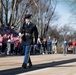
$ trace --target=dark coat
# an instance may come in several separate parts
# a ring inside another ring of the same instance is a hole
[[[38,33],[38,31],[36,25],[31,22],[30,23],[28,26],[25,22],[23,25],[20,30],[21,33],[23,34],[22,39],[22,43],[25,45],[29,45],[33,44],[33,34],[35,39],[35,45],[37,43]],[[25,33],[31,34],[29,35],[25,35]]]

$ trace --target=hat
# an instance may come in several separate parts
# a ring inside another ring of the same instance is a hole
[[[30,14],[25,14],[25,18],[23,19],[30,19],[32,15]]]

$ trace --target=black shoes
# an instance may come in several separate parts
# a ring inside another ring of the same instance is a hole
[[[29,68],[33,67],[32,66],[32,64],[29,64]]]
[[[25,70],[27,66],[27,64],[23,63],[22,66]],[[32,64],[29,64],[29,68],[33,67],[32,66]]]
[[[27,64],[23,63],[22,66],[24,69],[27,67]]]

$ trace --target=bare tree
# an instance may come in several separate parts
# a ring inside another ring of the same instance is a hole
[[[1,0],[0,1],[0,27],[1,25]]]
[[[8,0],[1,0],[2,5],[3,7],[2,6],[3,12],[3,20],[2,18],[3,23],[7,25],[8,27],[12,27],[10,26],[14,25],[16,30],[17,28],[18,30],[18,26],[19,28],[20,26],[23,22],[23,20],[25,13],[30,13],[28,12],[32,13],[33,17],[32,16],[32,21],[33,21],[37,24],[40,35],[42,36],[44,32],[45,29],[46,33],[50,24],[50,21],[51,23],[53,19],[54,20],[56,15],[54,14],[56,14],[55,11],[57,3],[57,1],[55,0],[10,0],[12,1]]]
[[[47,32],[48,29],[51,21],[55,18],[55,14],[54,16],[56,7],[57,4],[57,1],[55,0],[56,1],[52,0],[39,0],[37,3],[36,0],[33,0],[34,4],[31,8],[31,11],[34,16],[33,21],[37,23],[38,25],[39,32],[41,36],[46,32]]]
[[[1,0],[0,1],[0,27],[2,24],[2,5]]]
[[[60,28],[60,35],[64,36],[62,37],[65,38],[69,35],[72,35],[74,31],[73,28],[67,25],[64,25],[64,26]]]
[[[12,1],[8,0],[0,0],[1,2],[0,3],[1,3],[3,7],[1,7],[3,10],[3,19],[2,19],[4,24],[8,25],[10,27],[12,25],[16,25],[14,24],[18,25],[22,19],[26,11],[27,8],[28,10],[28,6],[29,7],[33,4],[35,4],[30,0],[25,0],[27,1],[23,0],[10,0]],[[24,9],[21,11],[19,10]],[[23,4],[24,3],[26,4]],[[23,7],[23,5],[24,5],[24,6]],[[22,6],[22,7],[21,8],[21,6]],[[21,14],[20,15],[20,13],[21,13]]]

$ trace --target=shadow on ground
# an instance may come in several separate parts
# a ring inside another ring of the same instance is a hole
[[[52,62],[40,64],[34,65],[33,64],[32,68],[28,68],[28,67],[25,69],[22,68],[22,67],[10,69],[0,71],[0,75],[14,75],[26,72],[28,72],[41,69],[45,68],[54,67],[58,67],[60,65],[74,62],[76,62],[76,59],[72,59],[68,60],[65,60]],[[69,65],[70,66],[62,66],[64,67],[73,67]],[[60,66],[60,67],[61,67],[61,66]]]

